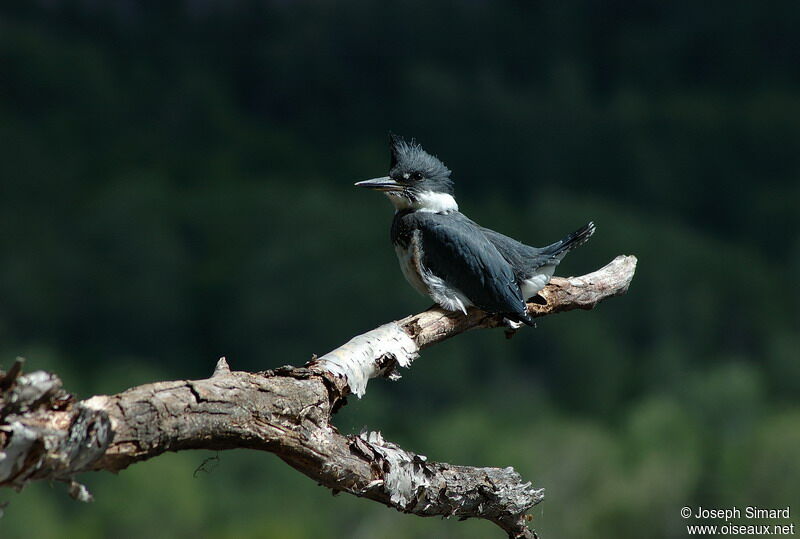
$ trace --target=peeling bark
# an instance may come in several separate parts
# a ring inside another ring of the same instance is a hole
[[[504,327],[502,316],[488,314],[475,308],[470,308],[465,316],[459,312],[446,311],[435,306],[423,312],[385,325],[357,337],[333,351],[319,358],[312,364],[312,368],[328,372],[345,379],[344,386],[359,397],[365,393],[367,380],[381,375],[395,380],[400,377],[396,367],[408,367],[419,355],[419,351],[471,329]],[[595,272],[578,277],[561,278],[553,277],[550,283],[534,298],[527,303],[528,313],[534,318],[579,309],[589,310],[605,299],[623,294],[627,291],[636,269],[637,259],[633,256],[619,256]]]
[[[299,471],[328,488],[370,499],[415,515],[486,519],[497,524],[511,537],[528,538],[536,536],[527,526],[527,510],[543,499],[543,489],[535,489],[511,468],[482,468],[436,463],[384,440],[378,431],[344,436],[331,423],[331,418],[350,392],[362,396],[368,380],[378,376],[395,377],[396,366],[408,367],[420,350],[469,329],[501,326],[499,318],[472,309],[466,316],[435,308],[362,334],[336,350],[301,367],[284,367],[260,373],[232,372],[223,357],[209,379],[159,382],[135,387],[116,395],[99,395],[80,401],[62,389],[59,377],[40,371],[22,375],[19,359],[0,380],[0,486],[18,489],[35,480],[57,480],[69,483],[69,494],[80,501],[91,501],[91,494],[73,478],[79,473],[98,470],[116,471],[171,450],[248,448],[272,452]],[[579,278],[554,279],[528,307],[534,317],[579,308],[591,308],[603,299],[624,293],[633,276],[636,260],[632,257],[619,257],[604,268]]]

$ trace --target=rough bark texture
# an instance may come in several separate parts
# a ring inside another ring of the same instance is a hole
[[[382,326],[352,339],[344,345],[316,360],[311,367],[332,373],[343,379],[344,388],[360,397],[365,393],[368,379],[378,376],[387,376],[393,379],[399,378],[397,367],[408,367],[419,355],[419,351],[471,329],[505,327],[501,316],[488,314],[472,307],[465,316],[459,312],[446,311],[435,306],[423,312]],[[534,298],[527,305],[529,313],[535,318],[576,309],[592,310],[601,300],[625,294],[636,270],[637,259],[633,256],[619,256],[595,272],[578,277],[563,278],[553,277],[550,283]],[[512,331],[506,330],[507,337],[513,335]]]
[[[168,450],[249,448],[272,452],[296,469],[329,488],[368,498],[405,512],[420,515],[486,519],[499,525],[511,537],[536,537],[526,524],[528,509],[543,499],[543,489],[534,489],[511,468],[480,468],[431,462],[384,440],[378,432],[344,436],[329,422],[350,392],[363,396],[369,378],[393,375],[397,366],[408,366],[422,349],[467,330],[501,326],[502,320],[475,310],[465,315],[433,309],[384,326],[355,338],[342,347],[301,367],[286,367],[259,373],[232,372],[223,357],[210,379],[161,382],[136,387],[116,395],[102,395],[79,401],[63,390],[58,376],[40,371],[21,375],[21,360],[0,377],[0,485],[20,489],[33,480],[58,480],[68,482],[71,496],[89,502],[92,494],[73,479],[78,473],[95,470],[118,471],[138,461],[152,458]],[[579,308],[591,308],[603,299],[625,293],[635,270],[635,257],[619,257],[599,271],[578,278],[554,279],[528,307],[534,317]]]

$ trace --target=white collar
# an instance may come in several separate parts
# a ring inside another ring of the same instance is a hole
[[[424,191],[415,195],[414,199],[410,200],[403,196],[390,192],[386,193],[388,197],[395,207],[397,211],[408,210],[436,213],[448,213],[458,211],[459,207],[453,196],[447,193],[443,193],[430,191]]]

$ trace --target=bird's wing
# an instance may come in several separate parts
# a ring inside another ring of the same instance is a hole
[[[514,239],[490,229],[484,227],[480,227],[481,231],[500,253],[516,270],[518,274],[518,278],[526,278],[539,267],[552,263],[552,256],[548,254],[543,254],[540,249],[526,245]]]
[[[421,260],[423,267],[465,295],[474,305],[488,312],[518,315],[522,319],[528,319],[524,300],[511,266],[475,224],[460,214],[421,214],[417,212],[417,228],[420,232],[421,250]]]
[[[552,244],[542,248],[536,248],[521,243],[514,239],[487,228],[479,227],[485,236],[492,242],[504,258],[525,278],[543,266],[554,266],[558,265],[567,252],[585,243],[593,234],[595,230],[594,222],[589,222],[581,228]]]

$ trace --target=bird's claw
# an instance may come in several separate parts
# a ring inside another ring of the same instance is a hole
[[[521,322],[513,321],[507,318],[504,318],[503,321],[507,328],[513,331],[515,331],[521,328],[524,324],[525,323]]]
[[[516,322],[504,317],[503,319],[503,323],[506,327],[505,331],[505,335],[507,339],[511,339],[515,334],[524,324],[521,322]]]

